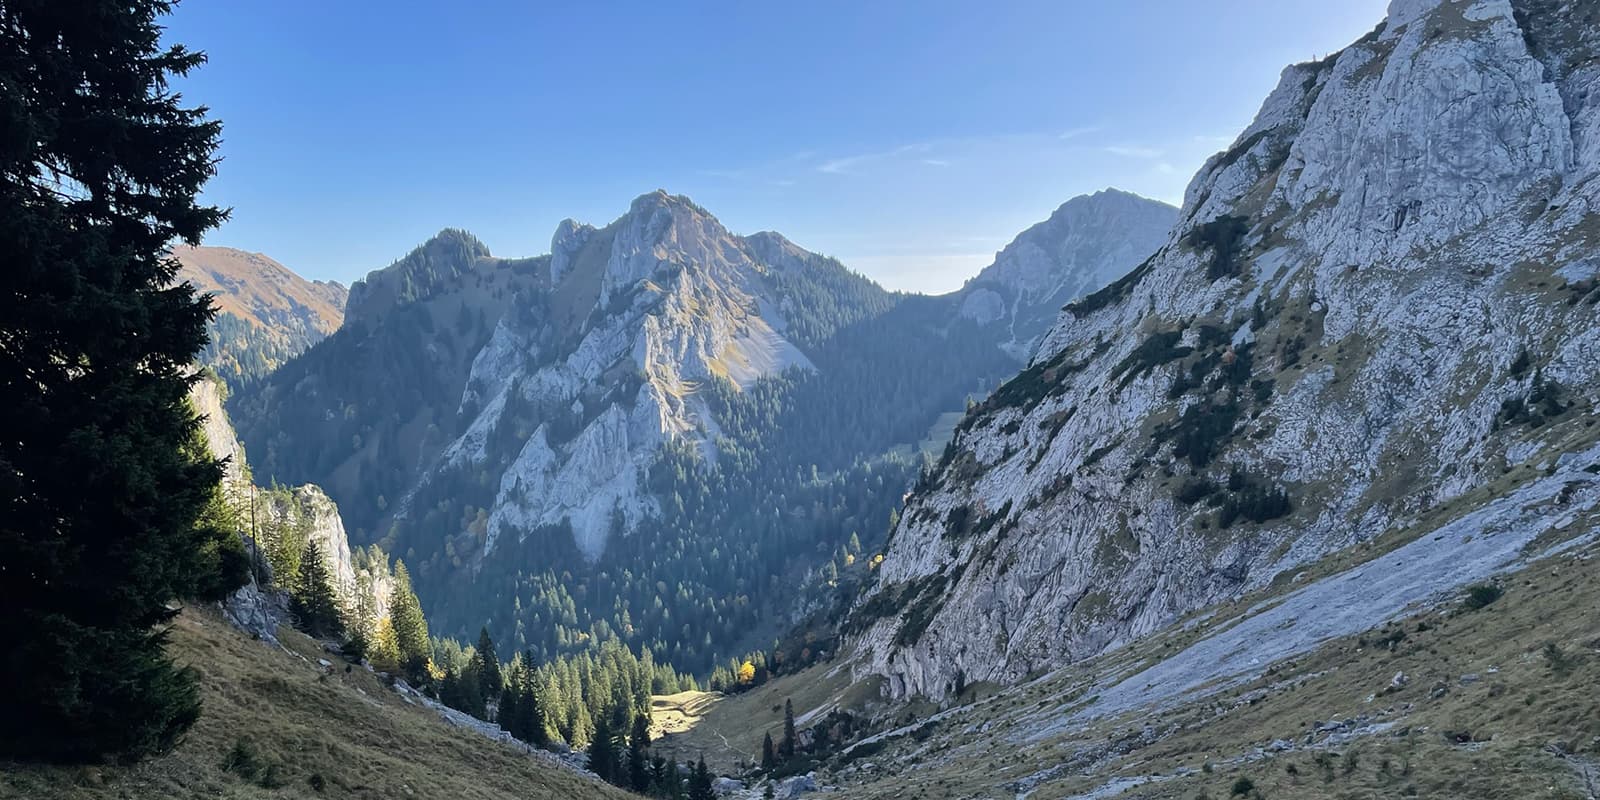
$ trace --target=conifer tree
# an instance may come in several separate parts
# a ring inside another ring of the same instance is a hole
[[[650,720],[648,714],[641,713],[634,716],[628,742],[628,770],[631,787],[635,792],[643,793],[649,789],[648,750],[651,742],[648,730]]]
[[[506,672],[504,684],[499,700],[497,720],[501,728],[520,740],[528,741],[530,733],[522,728],[519,705],[522,695],[522,688],[526,679],[526,674],[520,662],[515,660]]]
[[[174,6],[169,0],[16,1],[0,4],[0,294],[0,513],[0,640],[6,644],[0,675],[9,704],[0,717],[0,757],[84,762],[109,755],[128,760],[171,748],[200,713],[195,673],[176,668],[162,651],[173,598],[232,591],[218,578],[214,546],[231,532],[196,523],[222,476],[218,462],[185,446],[199,423],[185,396],[196,377],[188,365],[204,344],[213,307],[188,284],[172,285],[179,267],[167,252],[174,241],[196,243],[227,214],[196,202],[203,183],[213,174],[220,127],[203,108],[185,107],[169,83],[205,62],[204,55],[164,41],[158,18]]]
[[[398,640],[391,617],[385,616],[378,621],[376,634],[370,648],[369,660],[375,669],[386,672],[398,671],[400,663]]]
[[[526,734],[525,740],[538,747],[543,747],[549,744],[549,738],[545,713],[535,683],[531,675],[522,685],[517,707],[518,721],[519,726]]]
[[[588,748],[588,768],[602,779],[616,784],[618,776],[618,762],[616,745],[608,714],[599,714],[594,723],[594,733]]]
[[[650,777],[649,795],[660,798],[674,798],[681,790],[681,782],[678,778],[677,767],[675,763],[667,761],[663,756],[656,755],[651,758],[649,767]]]
[[[395,578],[390,598],[390,615],[395,637],[399,667],[409,680],[420,684],[428,679],[428,666],[432,651],[425,619],[420,608],[420,603],[413,589],[409,573],[403,561],[396,561]]]
[[[784,714],[784,735],[779,747],[779,755],[783,761],[790,761],[795,756],[796,740],[796,733],[792,702],[792,699],[786,699]]]
[[[308,634],[318,637],[335,637],[341,635],[344,629],[337,600],[332,586],[330,573],[320,548],[315,542],[307,542],[302,553],[299,578],[291,594],[291,611],[297,616],[301,628]]]
[[[761,769],[771,771],[776,765],[776,754],[774,748],[774,744],[770,732],[764,734],[762,746],[761,761]]]
[[[703,756],[697,761],[690,779],[688,796],[689,800],[716,800],[712,779]]]
[[[498,697],[503,692],[501,667],[493,641],[485,627],[480,628],[480,636],[476,648],[475,657],[478,661],[479,693],[484,698]]]

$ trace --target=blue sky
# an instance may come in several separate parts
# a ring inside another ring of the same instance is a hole
[[[633,196],[658,188],[689,195],[737,233],[776,229],[803,246],[834,256],[892,288],[945,292],[977,272],[1010,238],[1072,196],[1111,185],[1178,204],[1192,172],[1248,123],[1285,64],[1325,55],[1366,33],[1383,17],[1383,0],[1127,0],[1123,2],[609,2],[549,3],[473,0],[452,3],[280,0],[186,0],[168,20],[170,38],[209,53],[212,62],[180,85],[188,100],[208,105],[225,124],[222,165],[206,197],[234,209],[233,218],[206,242],[268,253],[305,276],[349,282],[391,262],[443,227],[466,227],[504,257],[546,253],[554,226],[566,216],[601,225],[624,212]]]

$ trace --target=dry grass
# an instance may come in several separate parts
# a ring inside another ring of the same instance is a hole
[[[70,768],[0,764],[0,798],[56,799],[321,797],[382,799],[411,797],[500,799],[618,797],[629,796],[468,731],[452,728],[430,710],[408,704],[359,666],[346,674],[340,661],[330,675],[315,662],[324,656],[314,642],[289,630],[283,633],[284,650],[247,638],[209,609],[189,609],[177,621],[170,646],[177,659],[201,670],[204,714],[183,743],[170,754],[129,767],[103,766]],[[241,740],[248,740],[273,777],[249,780],[222,767],[227,756]]]
[[[1039,778],[1029,800],[1083,796],[1123,780],[1155,779],[1102,797],[1185,800],[1230,798],[1242,777],[1261,798],[1593,798],[1600,782],[1600,617],[1600,552],[1590,551],[1544,559],[1504,578],[1505,596],[1485,609],[1470,611],[1452,604],[1355,636],[1337,639],[1304,656],[1271,666],[1265,675],[1248,684],[1161,713],[1144,712],[1086,723],[1084,727],[1034,741],[1029,734],[1074,706],[1095,702],[1078,693],[1095,677],[1170,650],[1172,633],[1141,642],[1110,658],[1095,659],[959,710],[928,737],[901,736],[829,777],[855,798],[1013,798],[1029,776]],[[1356,724],[1318,732],[1319,723],[1356,720]],[[1407,676],[1402,687],[1388,688],[1397,672]]]
[[[796,674],[783,676],[754,689],[731,696],[709,692],[686,692],[652,698],[652,716],[655,729],[661,736],[655,747],[664,755],[681,761],[705,758],[709,766],[726,772],[759,762],[763,735],[770,732],[775,742],[782,738],[785,700],[792,700],[802,728],[808,712],[825,714],[830,708],[859,709],[877,694],[876,683],[851,684],[847,671],[828,664],[815,666]]]

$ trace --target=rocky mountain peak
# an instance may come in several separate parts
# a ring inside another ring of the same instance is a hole
[[[1406,0],[1372,33],[1324,60],[1288,67],[1255,119],[1230,148],[1208,160],[1188,189],[1180,221],[1153,257],[1131,273],[1068,305],[1024,371],[964,419],[939,470],[908,503],[880,572],[880,589],[861,608],[905,608],[903,616],[873,620],[861,640],[865,671],[885,676],[896,693],[942,695],[954,679],[1011,681],[1045,665],[1085,657],[1154,630],[1193,609],[1257,588],[1331,552],[1394,530],[1422,538],[1446,523],[1481,539],[1511,529],[1528,536],[1563,525],[1561,504],[1598,489],[1561,468],[1587,463],[1596,438],[1579,411],[1598,402],[1600,334],[1591,304],[1600,264],[1593,255],[1600,218],[1600,160],[1590,146],[1600,125],[1596,38],[1571,6],[1544,2]]]
[[[1116,189],[1109,189],[1069,199],[1046,219],[1022,232],[996,255],[995,260],[964,286],[960,313],[982,324],[1010,324],[1012,334],[1010,347],[1019,358],[1027,358],[1041,333],[1048,328],[1062,304],[1096,290],[1128,272],[1154,252],[1165,240],[1179,213],[1173,206]]]
[[[449,471],[493,459],[488,446],[508,407],[543,409],[540,423],[508,463],[488,526],[487,548],[509,529],[522,534],[566,520],[583,551],[597,556],[618,521],[628,531],[655,503],[641,490],[640,475],[668,441],[686,439],[713,458],[715,426],[699,393],[704,382],[723,379],[738,387],[791,367],[810,368],[809,358],[783,334],[787,325],[762,265],[743,241],[688,198],[655,191],[633,200],[626,214],[602,228],[567,220],[553,234],[548,298],[528,298],[549,312],[508,314],[475,359],[461,405],[478,416],[445,451],[437,470]]]

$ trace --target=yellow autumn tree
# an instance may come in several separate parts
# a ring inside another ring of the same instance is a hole
[[[753,682],[755,675],[755,666],[751,661],[745,660],[739,667],[737,677],[740,684],[749,684]]]

